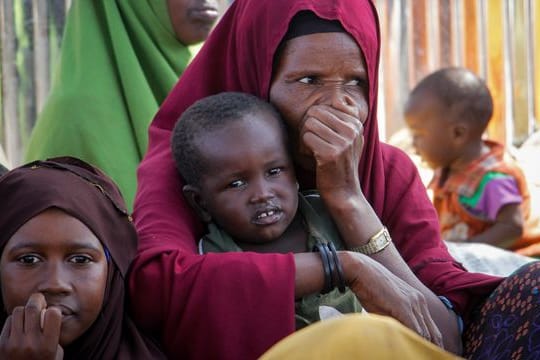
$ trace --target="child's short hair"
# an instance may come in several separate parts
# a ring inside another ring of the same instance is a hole
[[[426,94],[433,95],[439,99],[443,105],[449,109],[456,110],[455,114],[459,119],[467,121],[473,124],[479,129],[481,134],[485,130],[493,113],[493,102],[491,94],[487,86],[483,80],[471,71],[465,68],[455,67],[449,67],[433,72],[421,80],[411,92],[410,97]]]
[[[176,123],[172,133],[171,142],[172,153],[179,173],[188,184],[197,184],[206,169],[206,165],[198,148],[196,142],[210,132],[224,128],[234,121],[242,120],[245,115],[261,112],[268,112],[277,120],[286,140],[286,128],[279,113],[273,105],[253,95],[236,92],[224,92],[198,100],[184,111]]]

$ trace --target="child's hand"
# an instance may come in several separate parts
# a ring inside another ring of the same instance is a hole
[[[59,343],[59,339],[62,321],[62,315],[60,309],[53,307],[48,308],[44,296],[40,293],[35,293],[30,296],[25,306],[19,306],[13,309],[12,313],[6,320],[0,336],[0,358],[5,359],[31,359],[58,360],[63,359],[63,350]]]

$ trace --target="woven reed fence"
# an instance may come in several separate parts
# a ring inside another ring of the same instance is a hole
[[[50,85],[51,73],[58,58],[61,39],[65,18],[65,14],[72,0],[0,0],[0,26],[1,38],[0,47],[1,55],[0,130],[0,142],[9,162],[13,165],[19,164],[23,157],[23,152],[38,112],[42,107],[46,99]]]
[[[403,127],[402,106],[410,89],[419,79],[439,67],[456,65],[468,67],[486,79],[495,99],[496,110],[488,132],[490,137],[509,144],[519,145],[540,123],[540,0],[374,0],[380,13],[381,30],[383,38],[379,116],[382,136],[387,139]],[[70,0],[0,0],[1,61],[0,124],[0,143],[12,165],[19,164],[37,115],[47,97],[52,71],[57,60],[63,26]]]
[[[486,80],[494,98],[495,111],[488,130],[488,136],[507,144],[520,145],[540,124],[540,0],[375,0],[380,13],[383,44],[383,56],[380,116],[383,132],[388,137],[403,126],[402,107],[408,93],[412,86],[424,76],[440,67],[453,66],[464,66],[474,71]]]

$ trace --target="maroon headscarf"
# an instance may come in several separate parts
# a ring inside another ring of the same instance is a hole
[[[295,268],[293,255],[241,253],[196,255],[196,240],[203,228],[182,198],[181,184],[175,171],[169,144],[171,130],[182,112],[196,100],[223,91],[241,91],[268,99],[275,53],[288,29],[291,20],[299,11],[310,10],[322,19],[337,20],[355,40],[365,56],[369,80],[369,113],[364,132],[365,143],[359,167],[362,190],[382,221],[389,229],[396,246],[405,260],[419,278],[435,293],[449,298],[461,314],[467,313],[474,304],[483,298],[500,282],[499,278],[465,272],[450,256],[440,238],[437,217],[414,166],[404,153],[379,141],[376,113],[380,36],[376,10],[369,0],[235,0],[160,109],[150,127],[149,151],[138,169],[139,185],[135,203],[135,218],[140,237],[140,244],[130,284],[138,320],[146,328],[159,331],[169,356],[195,358],[218,356],[228,358],[253,358],[284,336],[293,331],[294,276]],[[313,175],[301,174],[302,186],[313,182]],[[161,294],[160,301],[143,296],[148,292]]]
[[[124,310],[125,294],[125,277],[131,260],[135,255],[137,243],[137,236],[118,189],[108,177],[95,168],[75,158],[66,157],[34,162],[15,169],[0,178],[0,249],[4,249],[5,245],[16,231],[28,221],[49,208],[57,208],[76,218],[86,225],[98,238],[107,252],[108,264],[108,277],[102,311],[90,328],[78,339],[64,349],[64,359],[163,359],[164,356],[153,343],[141,336]],[[0,322],[3,326],[7,316],[6,311],[0,311]],[[0,296],[0,310],[5,308]]]

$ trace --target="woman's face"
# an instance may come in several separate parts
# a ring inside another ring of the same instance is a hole
[[[224,0],[167,0],[171,22],[177,38],[185,45],[190,45],[202,42],[207,38],[212,28],[218,19]]]
[[[280,111],[288,125],[293,143],[293,153],[295,161],[302,167],[309,170],[313,170],[315,165],[312,154],[299,138],[306,114],[309,108],[316,105],[329,105],[335,107],[337,103],[343,103],[347,105],[356,107],[360,121],[364,124],[368,114],[368,83],[367,70],[362,52],[352,37],[345,33],[317,33],[294,38],[286,42],[276,62],[270,88],[269,99]]]
[[[26,222],[10,239],[4,248],[0,260],[0,281],[5,310],[9,315],[16,306],[24,306],[32,293],[42,293],[48,306],[55,306],[62,311],[62,321],[60,337],[60,345],[65,346],[70,344],[88,329],[98,316],[101,310],[106,286],[108,265],[102,245],[89,228],[77,219],[58,209],[48,209]]]

